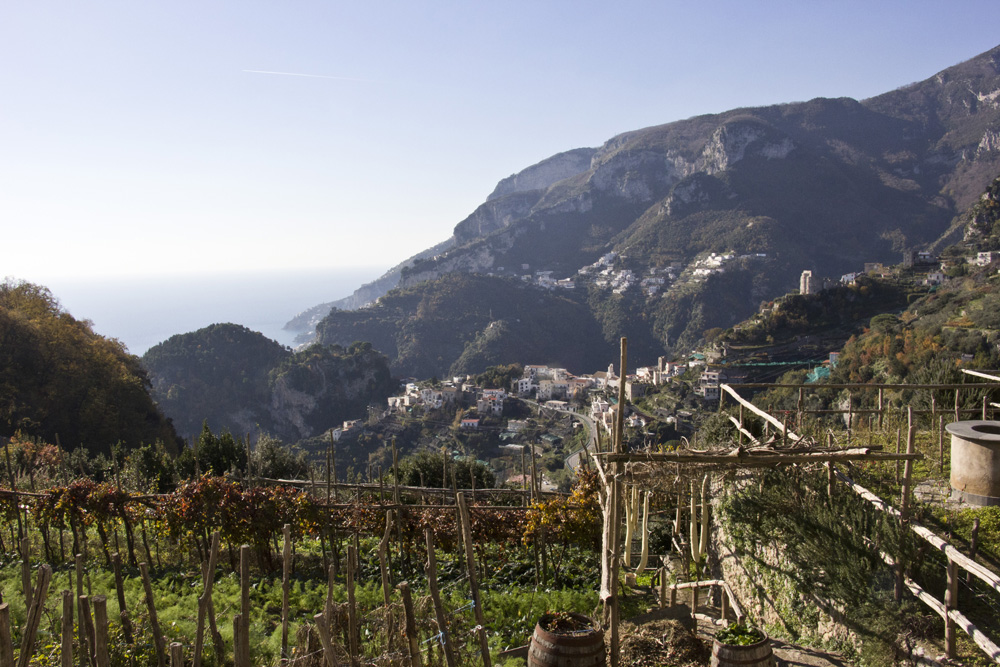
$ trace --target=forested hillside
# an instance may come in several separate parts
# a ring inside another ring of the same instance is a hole
[[[366,343],[352,344],[347,347],[314,345],[297,354],[260,334],[236,324],[216,324],[193,332],[176,335],[146,352],[141,361],[150,373],[155,399],[175,421],[179,433],[185,437],[197,437],[206,421],[212,430],[229,430],[237,434],[267,433],[292,442],[315,435],[348,419],[363,417],[369,403],[382,407],[394,387],[385,357]]]
[[[120,442],[131,448],[160,441],[173,451],[176,447],[176,435],[172,425],[149,397],[150,382],[137,357],[127,353],[120,342],[94,334],[89,322],[78,320],[62,309],[57,299],[47,288],[30,283],[9,281],[0,284],[0,435],[11,437],[17,432],[71,449],[82,446],[94,453],[109,453],[113,445]]]
[[[544,363],[582,370],[606,367],[614,348],[602,335],[601,328],[585,304],[571,295],[552,293],[511,279],[470,274],[449,274],[438,280],[391,292],[371,307],[355,311],[337,311],[320,323],[317,332],[320,341],[326,344],[344,344],[353,340],[369,340],[374,347],[388,355],[397,374],[425,378],[450,374],[478,373],[490,366],[509,362]]]

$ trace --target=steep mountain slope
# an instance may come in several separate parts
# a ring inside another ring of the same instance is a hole
[[[366,340],[390,357],[394,373],[421,378],[480,372],[487,367],[514,359],[530,363],[549,363],[582,371],[607,366],[606,355],[614,351],[602,337],[600,328],[587,307],[575,299],[508,279],[471,274],[450,274],[435,280],[392,291],[373,306],[355,311],[335,311],[319,324],[319,340],[325,344],[342,344],[349,340]]]
[[[424,253],[398,268],[398,285],[407,287],[457,271],[517,275],[545,269],[558,278],[570,276],[612,249],[618,254],[612,268],[646,276],[650,270],[673,268],[680,278],[639,294],[605,288],[586,278],[589,302],[609,339],[623,334],[644,342],[637,352],[645,357],[694,344],[706,327],[731,325],[752,312],[759,300],[789,290],[805,268],[818,277],[838,277],[868,261],[897,261],[900,251],[934,242],[1000,169],[1000,47],[929,79],[868,100],[824,99],[708,115],[626,133],[595,149],[581,149],[551,158],[503,181],[487,201],[455,227],[453,236],[437,253]],[[699,273],[709,252],[734,258]],[[612,321],[600,313],[617,309],[632,315]],[[396,281],[395,273],[383,277],[382,288]]]

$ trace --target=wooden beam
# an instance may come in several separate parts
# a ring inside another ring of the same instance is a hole
[[[1000,388],[1000,381],[990,383],[980,383],[973,385],[956,383],[934,384],[894,384],[882,383],[860,384],[820,384],[806,385],[817,390],[828,389],[853,389],[857,390],[872,389],[888,389],[901,390],[932,389],[947,390],[985,388]],[[731,383],[727,386],[735,388],[799,388],[805,386],[800,384],[786,383]]]
[[[757,467],[783,464],[837,462],[856,460],[881,461],[909,461],[923,458],[920,453],[900,454],[871,451],[866,448],[844,450],[836,452],[790,453],[771,452],[758,454],[737,450],[722,454],[696,453],[608,453],[601,455],[610,463],[631,463],[648,462],[735,465],[743,467]]]
[[[780,421],[765,411],[758,408],[742,397],[728,384],[720,384],[720,390],[729,394],[741,405],[748,409],[755,414],[764,419],[774,426],[780,431],[785,432],[785,425]],[[801,436],[787,430],[787,437],[792,440],[797,441],[802,440]]]
[[[992,375],[976,371],[965,369],[961,369],[963,373],[972,376],[989,380],[996,382],[1000,382],[1000,376]]]
[[[748,437],[753,444],[760,446],[761,444],[749,431],[743,428],[740,421],[737,417],[730,415],[729,418],[734,425],[737,429],[740,434]],[[742,405],[741,408],[742,411]]]

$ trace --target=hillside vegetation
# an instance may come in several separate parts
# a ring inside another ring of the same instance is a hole
[[[17,432],[71,449],[82,446],[93,452],[109,453],[113,445],[120,442],[129,447],[160,441],[173,450],[176,446],[176,436],[172,426],[150,397],[150,382],[137,357],[127,353],[120,342],[95,334],[89,322],[78,320],[62,309],[58,301],[47,288],[30,283],[9,281],[0,283],[0,435],[11,437]]]
[[[420,378],[482,372],[488,367],[504,363],[550,363],[557,366],[582,369],[604,367],[613,349],[604,338],[600,327],[587,307],[571,296],[545,291],[510,279],[470,274],[449,274],[436,280],[396,290],[382,297],[376,305],[356,311],[334,311],[318,326],[318,340],[324,344],[343,344],[352,340],[365,340],[390,357],[393,373]]]
[[[141,360],[150,373],[154,395],[162,409],[174,418],[178,432],[185,437],[197,437],[206,421],[212,430],[226,429],[239,434],[265,432],[290,442],[319,434],[326,429],[339,426],[344,420],[364,417],[369,404],[383,406],[394,387],[385,357],[366,343],[351,344],[347,347],[314,345],[297,354],[260,334],[236,324],[216,324],[190,333],[176,335],[150,349]]]

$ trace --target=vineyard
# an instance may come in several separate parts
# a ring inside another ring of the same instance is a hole
[[[46,479],[17,479],[10,467],[11,484],[0,492],[2,566],[0,570],[0,663],[15,665],[118,665],[175,664],[211,665],[332,664],[491,664],[503,650],[525,644],[538,617],[550,609],[591,613],[596,605],[600,524],[596,475],[582,472],[571,494],[542,495],[538,489],[461,491],[394,486],[391,476],[361,484],[308,484],[304,488],[205,475],[182,483],[172,493],[154,494],[125,489],[116,482],[81,479],[35,491]],[[3,663],[6,646],[15,662]]]

